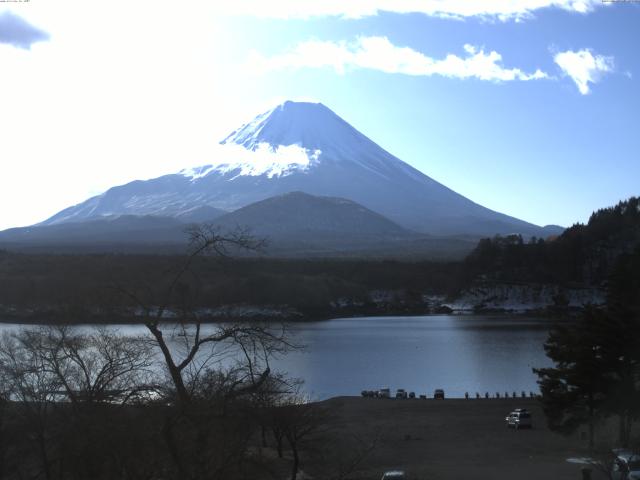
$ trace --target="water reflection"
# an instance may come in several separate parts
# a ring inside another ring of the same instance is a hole
[[[537,390],[536,379],[530,368],[550,365],[542,349],[550,323],[540,319],[476,316],[425,316],[421,317],[388,317],[340,319],[297,326],[298,339],[308,345],[308,353],[295,353],[280,361],[279,365],[291,374],[305,378],[308,390],[317,398],[355,394],[363,389],[375,389],[386,386],[431,394],[435,388],[444,388],[449,396],[462,397],[465,392],[504,392]]]

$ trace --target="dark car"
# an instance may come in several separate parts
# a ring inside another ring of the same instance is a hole
[[[445,393],[443,389],[436,389],[434,392],[434,399],[445,399]]]

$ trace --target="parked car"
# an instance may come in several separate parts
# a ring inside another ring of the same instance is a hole
[[[532,420],[531,415],[529,411],[525,409],[514,409],[505,419],[507,428],[521,429],[526,428],[532,428]]]
[[[640,455],[624,449],[618,449],[613,451],[616,456],[613,466],[612,477],[613,480],[640,480]]]
[[[443,389],[436,389],[434,392],[434,399],[445,399],[445,393]]]
[[[411,399],[415,399],[416,397],[416,396],[415,392],[409,392],[409,398]]]
[[[378,391],[378,396],[381,398],[389,398],[391,397],[390,390],[389,388],[383,388]]]
[[[404,471],[396,470],[392,471],[388,471],[383,474],[382,479],[383,480],[404,480],[407,478]]]
[[[395,398],[400,399],[407,399],[408,397],[407,392],[403,389],[397,389],[395,396]]]

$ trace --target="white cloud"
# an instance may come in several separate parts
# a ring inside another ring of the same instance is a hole
[[[231,143],[216,146],[215,158],[223,159],[217,163],[183,170],[179,173],[194,180],[205,176],[213,170],[223,173],[233,172],[239,170],[237,176],[245,175],[258,176],[265,174],[270,178],[274,177],[283,177],[297,171],[306,171],[317,162],[322,152],[318,150],[311,151],[298,145],[279,146],[273,147],[267,143],[260,143],[253,149],[249,150],[240,145]]]
[[[521,20],[532,16],[535,11],[546,8],[554,8],[577,13],[589,13],[603,2],[599,0],[428,0],[274,0],[267,2],[263,0],[231,0],[220,4],[220,9],[229,14],[238,14],[272,18],[304,18],[330,16],[336,16],[348,18],[358,18],[375,15],[381,12],[408,13],[420,13],[431,16],[461,18],[475,17],[494,18],[504,21],[511,20]]]
[[[614,62],[612,57],[594,54],[590,49],[584,49],[577,51],[565,51],[554,54],[554,61],[562,70],[564,74],[570,76],[577,86],[581,94],[585,95],[590,92],[589,83],[595,83],[599,81],[604,74],[612,72],[614,68]]]
[[[49,34],[32,25],[19,16],[9,11],[0,12],[0,43],[8,44],[18,48],[29,50],[32,44],[38,42],[49,40]]]
[[[502,56],[496,51],[485,52],[484,49],[469,45],[463,46],[466,54],[463,58],[451,53],[443,59],[434,59],[408,47],[399,47],[392,44],[387,37],[372,36],[374,37],[359,37],[354,43],[311,40],[300,43],[290,52],[270,57],[266,57],[254,51],[249,58],[247,66],[253,73],[260,73],[288,68],[318,68],[329,67],[341,74],[348,70],[360,68],[416,76],[427,76],[436,75],[459,78],[474,78],[491,81],[534,80],[548,78],[548,75],[539,69],[532,73],[526,73],[518,68],[506,68],[502,66]]]

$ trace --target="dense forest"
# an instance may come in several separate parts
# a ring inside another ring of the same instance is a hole
[[[250,315],[263,319],[276,318],[296,321],[362,314],[416,314],[437,312],[444,299],[453,299],[472,286],[510,283],[604,288],[614,262],[623,254],[632,252],[640,243],[640,199],[631,198],[613,207],[597,210],[586,224],[576,224],[557,237],[542,239],[524,239],[518,235],[483,239],[463,262],[409,261],[361,259],[311,259],[233,258],[218,255],[200,256],[194,260],[190,277],[183,282],[198,293],[193,300],[195,308],[209,311],[211,319]],[[124,290],[161,293],[167,280],[182,263],[185,255],[81,254],[32,254],[0,251],[0,314],[5,321],[102,322],[131,321],[131,300],[120,293]],[[149,300],[155,304],[162,302],[160,297]]]
[[[243,307],[262,306],[265,310],[292,320],[314,319],[329,316],[338,311],[344,314],[363,312],[423,312],[425,303],[422,296],[425,291],[444,296],[456,289],[460,264],[447,262],[416,262],[318,259],[310,260],[200,257],[194,260],[191,276],[185,282],[198,291],[194,307],[212,309],[230,306],[240,313]],[[170,255],[39,255],[0,252],[0,307],[5,319],[19,318],[23,321],[40,321],[47,319],[62,322],[104,321],[108,322],[131,321],[121,318],[121,309],[130,306],[130,299],[120,293],[124,289],[161,293],[167,281],[184,260],[184,256]],[[151,301],[159,304],[161,297]]]
[[[605,282],[617,258],[622,254],[632,252],[640,243],[640,199],[635,196],[612,207],[598,210],[592,214],[587,224],[576,224],[566,230],[559,236],[546,239],[538,239],[534,237],[526,241],[519,235],[483,239],[464,262],[463,271],[467,282],[480,277],[495,282],[528,282],[600,286]]]

